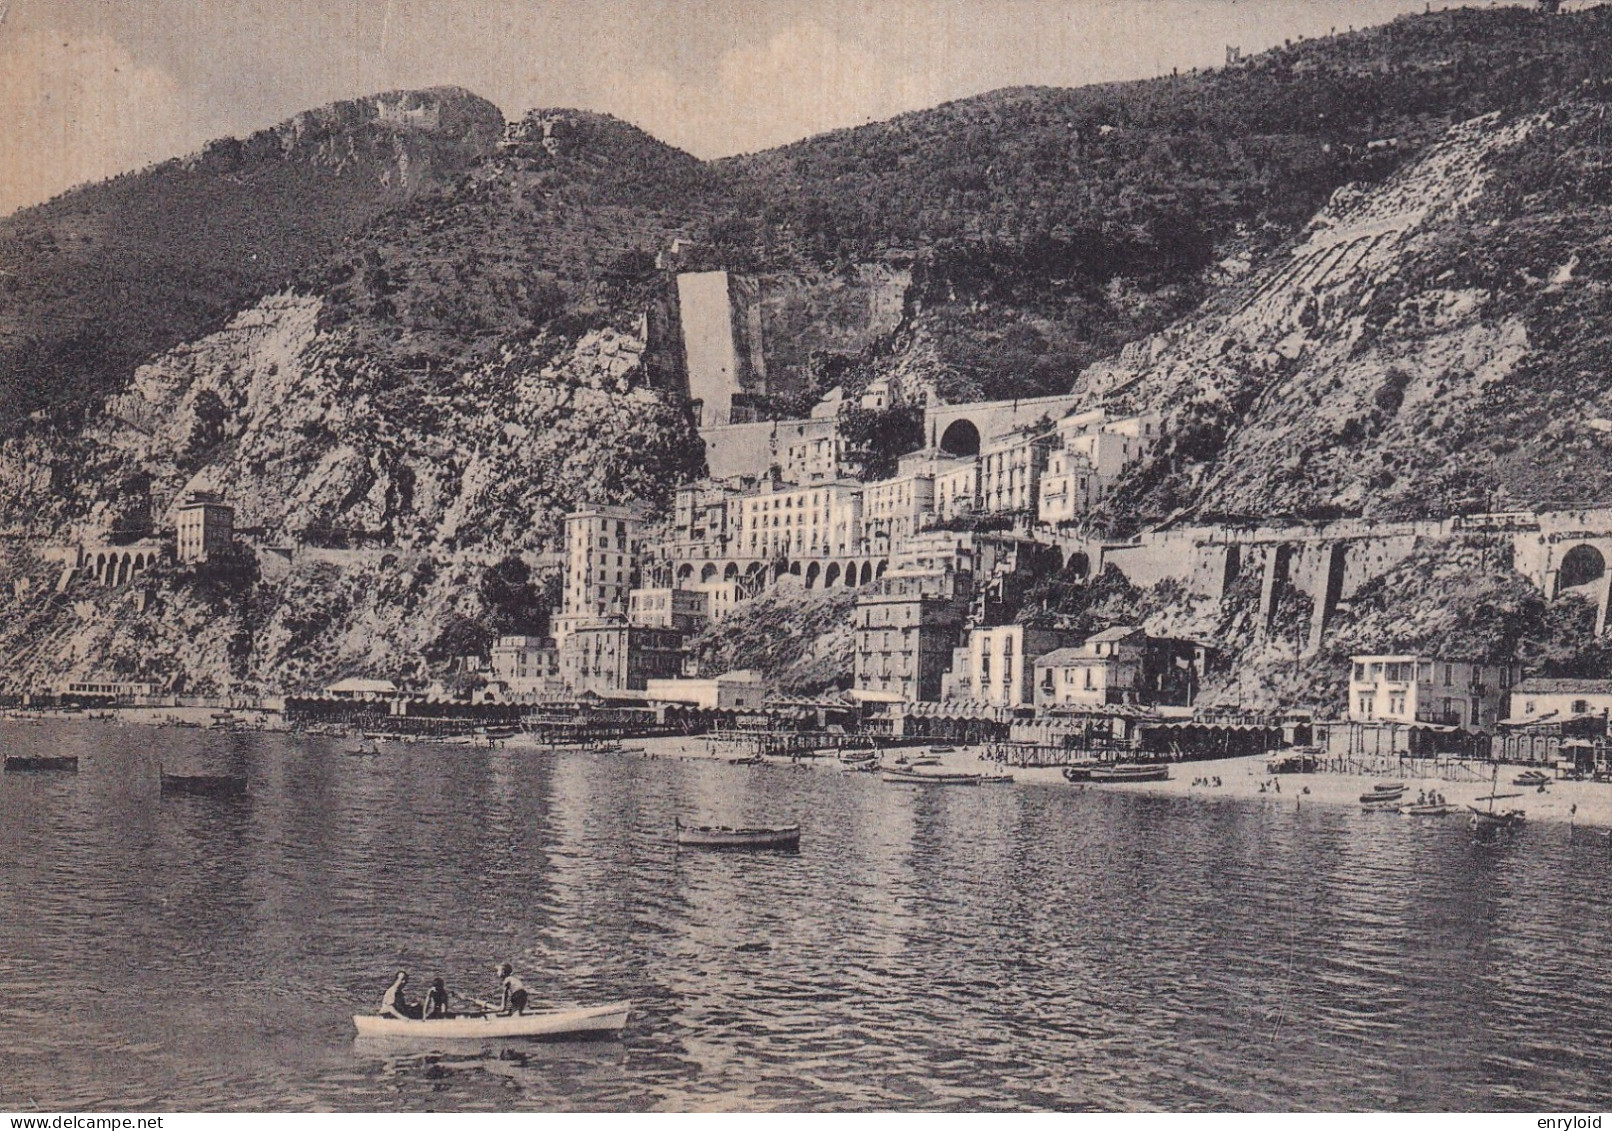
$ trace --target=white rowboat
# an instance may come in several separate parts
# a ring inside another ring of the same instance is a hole
[[[631,1002],[615,1003],[539,1013],[522,1013],[509,1015],[477,1014],[430,1020],[416,1020],[376,1015],[353,1015],[353,1021],[360,1036],[458,1040],[559,1037],[577,1037],[591,1035],[616,1035],[625,1027],[631,1008]]]

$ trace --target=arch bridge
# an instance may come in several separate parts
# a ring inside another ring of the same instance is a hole
[[[982,445],[993,437],[1039,420],[1044,416],[1056,421],[1088,399],[1083,393],[1054,396],[950,405],[932,404],[925,409],[924,433],[927,447],[958,456],[978,455]]]

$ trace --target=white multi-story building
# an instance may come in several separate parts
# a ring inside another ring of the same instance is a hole
[[[630,624],[645,627],[670,628],[689,634],[698,633],[709,621],[710,596],[705,592],[691,588],[656,587],[633,589],[629,595],[628,619]]]
[[[737,558],[792,561],[816,558],[851,557],[862,551],[863,485],[845,482],[786,488],[768,484],[757,494],[737,500],[737,520],[734,524],[733,553]]]
[[[635,560],[639,542],[638,520],[629,509],[621,507],[597,507],[567,515],[565,522],[565,581],[560,614],[553,620],[553,636],[560,647],[578,625],[615,618],[625,620],[630,592],[634,585]]]
[[[1057,423],[1057,445],[1049,454],[1047,468],[1041,482],[1037,519],[1050,526],[1076,519],[1101,501],[1126,468],[1151,453],[1159,440],[1161,417],[1155,412],[1109,421],[1104,410],[1097,409],[1069,415]]]
[[[973,513],[979,509],[980,495],[980,465],[977,457],[961,457],[944,462],[937,460],[934,473],[935,511],[937,520],[944,521]]]
[[[506,685],[511,695],[522,697],[529,696],[557,695],[563,692],[558,652],[552,638],[524,635],[508,635],[497,638],[490,651],[490,666],[495,677]]]
[[[955,651],[951,673],[946,678],[943,697],[986,703],[993,706],[1014,708],[1034,705],[1034,676],[1036,663],[1046,654],[1080,643],[1079,635],[1068,631],[1013,624],[971,629],[966,643]]]
[[[863,533],[868,551],[876,555],[889,553],[893,545],[916,534],[923,528],[934,511],[935,480],[933,474],[923,471],[913,471],[890,479],[867,484],[864,488],[862,514]]]
[[[223,502],[221,496],[209,493],[194,492],[175,510],[176,542],[176,558],[181,563],[204,561],[228,548],[234,539],[234,509]]]
[[[1417,654],[1353,656],[1349,695],[1350,722],[1430,723],[1474,729],[1490,728],[1507,715],[1511,687],[1519,681],[1520,669],[1513,665],[1440,660]]]
[[[1047,468],[1049,454],[1055,442],[1051,432],[1032,430],[1012,432],[993,438],[982,449],[980,456],[980,509],[988,513],[1037,515],[1041,480]]]

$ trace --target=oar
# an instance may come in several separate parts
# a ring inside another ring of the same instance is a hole
[[[471,1003],[488,1012],[497,1012],[498,1008],[497,1006],[484,1000],[455,992],[451,992],[451,996],[457,998],[461,1001]]]

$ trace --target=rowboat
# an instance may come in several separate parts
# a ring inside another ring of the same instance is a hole
[[[883,782],[895,784],[944,785],[957,786],[978,786],[981,782],[983,775],[951,772],[921,772],[911,769],[887,769],[881,774]]]
[[[1550,782],[1550,776],[1540,771],[1527,771],[1515,776],[1512,780],[1513,785],[1533,788]]]
[[[245,775],[183,775],[160,772],[161,793],[166,794],[189,794],[211,796],[245,796],[247,789],[247,779]]]
[[[799,824],[770,827],[684,826],[678,821],[676,828],[676,837],[678,846],[730,849],[770,849],[792,851],[799,850],[800,828]]]
[[[1099,765],[1092,768],[1089,778],[1092,783],[1118,783],[1163,781],[1169,779],[1169,766],[1165,763],[1117,763],[1106,765]]]
[[[998,773],[996,774],[984,774],[980,776],[980,784],[984,785],[997,784],[1009,784],[1013,783],[1015,779],[1013,774],[1009,773]]]
[[[941,764],[939,757],[926,756],[910,757],[903,755],[895,758],[895,765],[910,768],[929,766],[936,766]]]
[[[1424,803],[1403,805],[1400,810],[1405,816],[1438,817],[1446,816],[1456,811],[1456,806],[1448,803]]]
[[[1062,775],[1068,782],[1083,782],[1090,781],[1092,773],[1097,763],[1085,762],[1063,766]]]
[[[838,752],[838,758],[840,762],[847,764],[872,761],[878,757],[876,751],[869,749],[853,749]]]
[[[60,771],[77,772],[79,760],[77,756],[66,756],[56,757],[7,755],[4,760],[4,772]]]
[[[359,1035],[365,1037],[400,1037],[431,1040],[459,1040],[574,1037],[616,1035],[625,1027],[631,1010],[631,1002],[617,1002],[608,1004],[539,1013],[495,1014],[473,1014],[427,1020],[416,1020],[376,1015],[353,1015],[353,1021]]]
[[[933,745],[928,748],[932,754],[950,753],[955,752],[956,748],[950,745]]]
[[[738,765],[759,765],[763,764],[765,760],[761,754],[755,754],[747,756],[728,759],[729,764]]]

